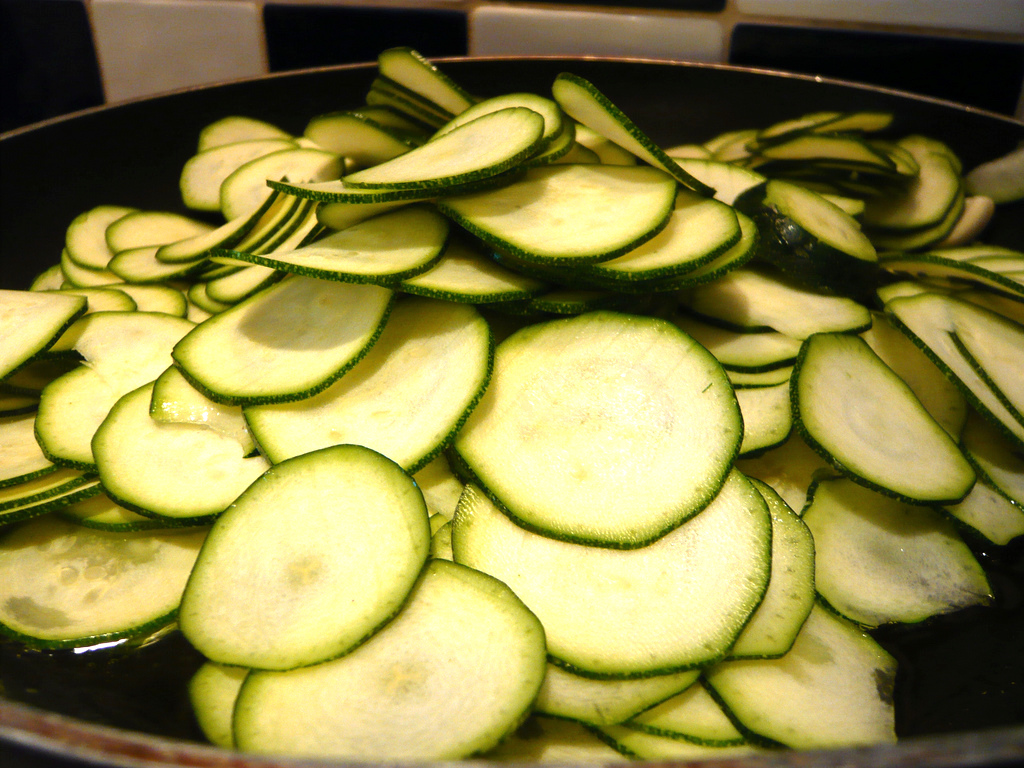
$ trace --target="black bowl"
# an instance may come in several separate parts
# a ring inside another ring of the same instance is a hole
[[[312,115],[360,105],[375,73],[370,65],[317,69],[197,89],[75,114],[0,136],[0,287],[26,288],[37,273],[58,261],[67,224],[79,213],[101,203],[186,212],[178,194],[178,177],[202,127],[224,115],[239,114],[265,119],[298,134]],[[919,132],[943,140],[956,150],[967,168],[1005,153],[1024,140],[1024,123],[971,108],[898,92],[823,79],[723,66],[613,60],[535,58],[444,60],[441,68],[470,91],[483,97],[520,89],[546,93],[558,72],[570,71],[592,81],[661,146],[704,141],[725,130],[755,127],[820,110],[885,110],[895,112],[897,135]],[[822,752],[782,752],[726,761],[732,766],[1010,766],[1024,753],[1024,548],[1019,541],[1004,548],[979,551],[997,591],[997,607],[966,611],[922,626],[879,631],[878,638],[901,662],[897,706],[898,745]],[[202,745],[182,703],[183,681],[197,660],[181,640],[157,643],[152,669],[170,671],[139,675],[138,661],[121,661],[120,675],[134,676],[130,685],[111,684],[88,660],[20,654],[0,643],[0,755],[49,764],[249,766],[298,765],[293,762],[241,756]],[[1002,206],[984,240],[1024,250],[1024,203]]]

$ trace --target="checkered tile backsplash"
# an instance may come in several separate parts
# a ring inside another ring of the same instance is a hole
[[[307,67],[373,60],[381,49],[408,44],[428,56],[524,54],[592,54],[731,63],[839,77],[914,91],[1024,118],[1024,0],[593,0],[576,4],[538,0],[523,2],[478,0],[65,0],[0,0],[0,130],[8,130],[71,111],[191,86]]]

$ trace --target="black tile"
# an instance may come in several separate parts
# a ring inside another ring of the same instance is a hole
[[[0,132],[34,122],[103,103],[104,95],[86,10],[82,0],[0,0]]]
[[[381,51],[394,46],[410,46],[426,56],[452,56],[465,55],[467,51],[467,16],[459,11],[353,7],[347,6],[281,5],[269,4],[264,7],[264,16],[270,71],[280,71],[335,64],[375,61]]]
[[[925,36],[748,24],[735,26],[731,42],[730,63],[746,66],[764,67],[845,79],[904,90],[954,101],[1010,115],[1015,112],[1024,76],[1024,44]]]

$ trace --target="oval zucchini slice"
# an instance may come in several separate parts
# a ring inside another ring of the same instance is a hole
[[[291,276],[200,324],[174,347],[173,360],[189,381],[216,402],[231,404],[278,402],[302,399],[323,390],[362,357],[379,335],[391,306],[392,292],[384,288]]]
[[[544,633],[536,618],[506,586],[483,574],[449,562],[431,561],[402,612],[374,637],[345,657],[309,668],[284,672],[254,672],[244,682],[235,708],[234,729],[238,747],[246,751],[356,760],[450,760],[469,756],[493,747],[524,718],[543,680],[545,668]]]
[[[975,472],[954,441],[930,415],[911,390],[859,337],[843,334],[816,334],[805,341],[793,373],[791,392],[795,422],[808,443],[839,470],[862,485],[912,503],[954,502],[964,497],[975,481]]]
[[[430,536],[426,505],[414,482],[395,463],[362,446],[342,445],[307,454],[271,468],[251,485],[215,523],[186,587],[178,622],[187,639],[209,659],[223,664],[281,670],[310,665],[342,655],[369,637],[397,612],[406,599],[427,558]]]
[[[724,657],[763,596],[770,571],[771,520],[764,500],[745,477],[734,471],[714,501],[705,510],[654,543],[641,549],[620,550],[576,544],[545,537],[516,526],[474,486],[466,486],[453,521],[452,541],[455,561],[485,571],[509,585],[541,620],[547,636],[548,651],[555,662],[587,677],[608,678],[647,677],[704,666]]]
[[[0,541],[0,629],[33,646],[54,648],[83,646],[142,634],[171,622],[179,604],[184,586],[206,534],[206,529],[177,533],[131,533],[98,531],[48,516],[10,530]]]
[[[499,345],[491,385],[456,439],[455,448],[475,476],[516,520],[531,528],[565,540],[622,548],[638,548],[660,537],[706,506],[721,488],[741,440],[742,424],[735,396],[720,365],[710,353],[677,328],[662,320],[597,311],[580,317],[529,326]]]

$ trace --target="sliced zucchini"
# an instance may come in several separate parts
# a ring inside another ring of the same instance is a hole
[[[76,525],[50,516],[10,529],[0,542],[0,630],[31,646],[49,648],[76,647],[145,634],[173,621],[187,579],[207,531],[201,530],[177,533],[139,533],[105,532]]]
[[[942,220],[962,192],[959,172],[946,147],[940,146],[932,140],[915,136],[899,141],[898,145],[909,151],[921,169],[908,188],[868,201],[864,215],[865,225],[877,228],[906,230],[936,225]]]
[[[506,586],[480,573],[440,559],[429,562],[407,605],[390,624],[349,655],[327,663],[288,672],[252,672],[243,685],[234,712],[234,736],[240,749],[253,752],[354,760],[451,760],[490,750],[525,717],[543,679],[545,666],[544,633],[538,621]]]
[[[514,167],[539,147],[544,131],[544,118],[537,113],[524,107],[508,107],[476,118],[432,139],[425,144],[387,162],[344,176],[345,185],[373,189],[410,189],[431,188],[440,190],[454,185],[477,181],[497,175]]]
[[[242,165],[225,178],[220,188],[220,208],[226,220],[248,215],[257,210],[273,191],[267,185],[267,179],[279,180],[285,178],[294,183],[325,181],[341,178],[343,170],[341,160],[337,155],[327,151],[307,148],[285,149],[259,157]]]
[[[997,203],[1010,202],[1024,198],[1024,184],[1021,180],[1024,176],[1024,143],[1006,154],[977,166],[967,173],[964,180],[968,190],[974,194],[987,196]]]
[[[164,314],[132,312],[106,312],[87,316],[78,321],[81,325],[75,348],[86,360],[83,364],[51,382],[42,392],[36,420],[36,435],[44,452],[52,460],[65,466],[91,468],[94,464],[91,443],[93,435],[111,408],[121,396],[155,379],[170,363],[170,348],[194,326],[190,321]]]
[[[173,349],[174,362],[191,383],[216,402],[231,404],[280,402],[302,399],[323,390],[362,357],[379,335],[391,306],[392,292],[376,286],[347,284],[292,275],[196,327]]]
[[[430,138],[433,141],[459,127],[486,114],[511,107],[524,107],[542,116],[544,120],[544,128],[539,142],[534,152],[545,152],[557,137],[566,135],[571,143],[575,132],[565,133],[567,123],[561,110],[556,103],[551,100],[532,93],[511,93],[478,102],[458,113],[455,118],[443,126]]]
[[[815,583],[819,593],[837,613],[862,625],[872,627],[887,623],[915,623],[936,615],[991,602],[992,592],[984,572],[949,520],[928,507],[910,505],[866,489],[846,479],[822,480],[813,485],[803,518],[815,541]]]
[[[782,383],[768,386],[750,387],[734,387],[743,420],[743,439],[739,451],[739,456],[747,456],[781,444],[789,435],[793,425],[789,391],[790,387],[788,380]]]
[[[741,231],[736,215],[732,208],[717,200],[705,198],[682,188],[677,193],[673,211],[666,226],[654,237],[632,250],[614,259],[582,268],[581,273],[585,279],[592,276],[609,281],[649,280],[655,278],[666,278],[688,273],[710,262],[740,241]]]
[[[83,296],[69,293],[30,291],[0,290],[0,325],[4,330],[4,342],[0,349],[0,380],[7,378],[35,356],[55,343],[78,317],[87,310],[87,301]]]
[[[443,253],[449,230],[448,221],[433,209],[425,206],[407,206],[378,215],[295,249],[280,249],[261,255],[234,253],[236,258],[289,273],[348,282],[364,282],[387,285],[418,275],[433,266]]]
[[[976,480],[975,472],[949,434],[931,417],[911,390],[859,337],[843,334],[815,334],[804,343],[794,371],[791,389],[794,419],[805,440],[840,471],[859,484],[911,503],[952,503],[963,498]]]
[[[652,318],[597,312],[574,318],[535,325],[516,333],[497,348],[493,379],[480,404],[455,440],[455,449],[481,483],[523,525],[566,540],[627,548],[641,547],[662,536],[708,504],[724,483],[741,439],[740,415],[733,391],[716,359],[675,326]]]
[[[991,335],[996,349],[1009,349],[1013,360],[1014,341],[1021,333],[1020,326],[978,306],[939,294],[927,293],[895,299],[886,304],[886,310],[896,326],[910,338],[961,390],[971,405],[1019,447],[1024,447],[1024,427],[1016,416],[1021,410],[1007,401],[1006,394],[992,388],[992,374],[981,375],[977,361],[964,355],[968,348],[956,342],[963,324],[975,350],[986,335]],[[995,360],[992,373],[1001,381],[1013,376],[1013,366],[1005,367],[1006,363]]]
[[[35,419],[34,413],[22,415],[0,418],[0,489],[35,479],[54,472],[58,469],[43,453],[35,437],[34,429]]]
[[[700,675],[699,669],[634,679],[592,679],[575,674],[549,662],[543,685],[534,704],[534,712],[599,726],[621,723],[636,715],[692,686]]]
[[[361,444],[384,454],[410,472],[418,471],[449,443],[479,399],[490,374],[492,352],[489,326],[471,306],[414,298],[398,301],[376,345],[349,371],[325,391],[299,402],[246,407],[244,415],[259,445],[273,463],[338,443]]]
[[[768,589],[763,599],[732,647],[727,658],[731,659],[780,657],[789,651],[814,605],[815,599],[815,545],[812,533],[785,501],[772,487],[758,480],[750,479],[767,504],[772,518],[772,550],[771,573]]]
[[[313,664],[345,654],[376,631],[398,611],[408,595],[426,559],[430,536],[425,503],[412,480],[394,463],[362,446],[335,446],[276,465],[255,481],[215,523],[186,587],[179,618],[182,632],[197,649],[217,663],[268,669],[289,669]]]
[[[91,209],[77,216],[69,226],[66,234],[65,247],[68,258],[72,263],[86,270],[105,270],[114,253],[108,245],[105,236],[107,227],[124,216],[137,210],[131,207],[107,205],[102,205]]]
[[[972,411],[966,421],[965,427],[961,435],[961,445],[969,459],[983,476],[987,478],[1001,493],[1018,505],[1024,508],[1024,454],[1007,440],[991,423],[981,418]]]
[[[695,339],[712,353],[726,369],[731,370],[754,372],[792,366],[802,345],[799,340],[778,332],[765,331],[757,332],[745,332],[733,330],[705,322],[694,316],[678,312],[671,321]]]
[[[439,260],[427,271],[402,281],[398,288],[402,292],[436,299],[477,304],[484,304],[527,299],[544,291],[547,286],[542,282],[505,268],[485,256],[481,248],[463,239],[451,238]]]
[[[1003,546],[1009,543],[1015,538],[1024,534],[1024,507],[1013,501],[992,485],[990,479],[980,476],[978,481],[967,496],[961,502],[943,507],[944,512],[964,526],[999,546]]]
[[[638,715],[624,724],[629,727],[646,733],[680,739],[699,745],[721,747],[738,745],[746,743],[744,735],[738,730],[704,686],[698,682],[677,695]]]
[[[736,744],[728,746],[716,746],[695,743],[689,740],[647,733],[626,725],[603,726],[595,731],[622,755],[636,759],[654,761],[711,761],[748,756],[759,749],[748,743]]]
[[[382,52],[378,57],[378,70],[381,75],[398,84],[454,115],[461,113],[477,100],[415,50],[407,47],[395,47]]]
[[[277,151],[296,148],[295,142],[288,138],[259,139],[236,142],[217,146],[194,155],[184,164],[179,180],[179,186],[184,204],[193,210],[220,211],[220,188],[224,180],[238,168],[249,161]]]
[[[795,749],[818,749],[880,744],[895,741],[893,687],[896,670],[896,661],[868,635],[851,624],[816,604],[791,650],[779,659],[724,662],[709,670],[705,677],[716,697],[741,725],[743,730]]]
[[[232,438],[241,446],[244,455],[249,455],[255,450],[256,446],[239,407],[219,404],[206,397],[188,382],[177,368],[171,366],[155,380],[149,412],[152,419],[163,424],[180,423],[201,425]]]
[[[114,255],[127,250],[156,245],[163,245],[205,234],[215,229],[210,225],[179,214],[163,211],[134,211],[123,216],[115,221],[106,228],[105,233],[106,243]]]
[[[514,733],[507,737],[496,747],[481,756],[487,760],[503,762],[549,763],[553,764],[566,763],[606,763],[623,760],[621,754],[580,723],[532,714]]]
[[[871,328],[861,334],[876,355],[908,385],[928,412],[954,440],[958,440],[968,415],[967,401],[960,391],[925,354],[902,333],[894,327],[886,316],[876,314]]]
[[[157,422],[149,416],[154,385],[149,384],[125,395],[113,406],[92,440],[92,448],[100,478],[108,495],[123,506],[144,515],[159,517],[168,522],[207,522],[227,508],[270,465],[262,456],[244,458],[243,449],[237,440],[199,424]]]
[[[290,139],[291,135],[268,122],[245,116],[229,116],[220,119],[204,127],[199,134],[197,151],[201,152],[221,145],[251,140],[270,139]]]
[[[644,133],[617,107],[589,81],[569,73],[560,73],[552,84],[552,92],[556,101],[568,115],[657,168],[663,170],[689,189],[708,197],[713,196],[715,190],[697,179],[683,169]]]
[[[372,119],[355,112],[339,112],[319,116],[309,120],[303,135],[312,140],[319,146],[337,155],[345,157],[357,167],[371,166],[389,160],[410,150],[416,144]]]
[[[871,316],[867,309],[852,299],[823,293],[800,287],[765,269],[749,267],[735,270],[715,282],[695,288],[689,293],[686,303],[692,311],[707,318],[716,319],[736,328],[757,329],[770,328],[797,339],[804,339],[814,333],[825,332],[859,332],[871,326]]]
[[[249,672],[248,668],[218,664],[207,661],[196,672],[189,681],[188,688],[189,699],[198,724],[206,737],[213,745],[228,749],[234,748],[233,725],[233,710],[240,689]]]
[[[769,574],[771,521],[764,501],[746,478],[734,471],[710,506],[653,544],[640,549],[620,550],[582,545],[545,537],[516,526],[473,485],[466,487],[454,517],[452,539],[455,560],[492,575],[510,586],[539,618],[547,635],[548,653],[556,663],[582,675],[597,678],[632,678],[653,676],[702,667],[724,656],[763,596]]]
[[[671,177],[656,169],[645,167],[590,165],[554,165],[529,169],[521,180],[507,186],[474,194],[446,197],[439,202],[441,211],[490,245],[526,262],[564,264],[605,261],[632,250],[653,237],[667,224],[672,213],[677,185]]]
[[[68,504],[55,512],[58,517],[85,527],[114,532],[125,532],[160,529],[166,529],[171,527],[160,521],[138,514],[119,505],[104,493],[100,492],[88,498]]]

